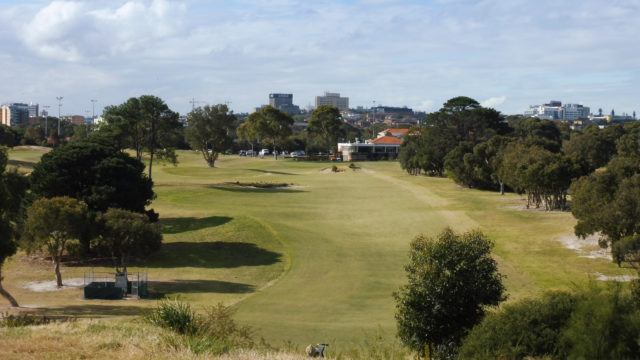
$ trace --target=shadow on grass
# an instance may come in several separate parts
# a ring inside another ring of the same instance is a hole
[[[285,172],[269,170],[255,169],[249,169],[247,170],[264,173],[270,174],[269,173],[273,174],[282,175],[297,175],[299,174]]]
[[[249,284],[212,280],[176,280],[178,281],[162,282],[158,282],[150,281],[148,284],[151,297],[156,299],[181,293],[216,293],[239,294],[251,293],[255,290],[254,286]]]
[[[234,219],[226,216],[211,216],[213,217],[199,218],[190,217],[170,218],[161,218],[159,222],[162,227],[162,232],[166,234],[175,234],[190,231],[200,230],[201,229],[223,225]]]
[[[149,258],[148,267],[165,268],[192,267],[211,268],[232,268],[244,266],[257,266],[270,265],[281,261],[281,254],[263,249],[252,243],[224,242],[174,242],[163,244],[160,251]]]
[[[208,187],[219,190],[227,191],[231,192],[248,193],[263,193],[267,194],[282,193],[301,193],[306,191],[298,189],[284,188],[257,188],[247,187],[232,185],[209,185]]]

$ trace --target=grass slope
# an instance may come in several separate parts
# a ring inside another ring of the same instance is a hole
[[[533,295],[545,289],[570,287],[589,279],[589,274],[598,272],[609,275],[634,274],[631,270],[619,269],[608,260],[581,258],[554,239],[572,234],[573,219],[570,213],[526,211],[515,209],[521,202],[521,196],[462,189],[446,179],[408,176],[395,162],[359,163],[363,170],[334,173],[321,171],[332,164],[224,156],[216,162],[216,168],[208,168],[196,152],[180,152],[180,166],[154,166],[155,190],[158,196],[151,206],[160,214],[165,236],[163,249],[147,261],[152,290],[160,295],[179,296],[197,306],[223,302],[236,305],[238,320],[258,327],[260,335],[273,342],[291,341],[296,344],[328,341],[337,346],[356,342],[364,333],[380,329],[388,334],[394,333],[394,305],[391,295],[404,281],[403,267],[407,260],[408,242],[419,233],[434,235],[448,225],[458,232],[479,227],[496,241],[495,253],[506,281],[511,300]],[[61,290],[48,297],[23,288],[25,282],[54,278],[52,268],[48,263],[26,262],[21,254],[4,266],[5,285],[21,303],[69,314],[129,315],[156,303],[148,300],[107,302],[82,300],[80,289]],[[221,186],[229,182],[269,182],[295,184],[290,188],[268,189]],[[81,276],[89,267],[65,267],[63,277]],[[17,153],[23,160],[29,154]]]

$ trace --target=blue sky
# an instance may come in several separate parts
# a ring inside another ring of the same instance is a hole
[[[151,94],[163,98],[174,111],[189,112],[191,98],[212,104],[227,102],[235,112],[246,112],[268,102],[269,92],[294,93],[294,103],[303,107],[314,103],[314,97],[328,90],[350,97],[350,106],[406,106],[425,111],[435,111],[449,98],[464,94],[507,114],[521,113],[527,106],[552,100],[589,105],[595,112],[600,106],[607,114],[613,107],[617,113],[640,111],[640,45],[640,0],[527,1],[517,0],[349,1],[255,0],[234,1],[98,0],[94,1],[0,1],[0,63],[0,102],[32,102],[52,106],[52,113],[57,114],[56,96],[64,96],[62,113],[84,114],[92,109],[90,99],[97,99],[97,113],[106,105],[120,104],[130,97]]]

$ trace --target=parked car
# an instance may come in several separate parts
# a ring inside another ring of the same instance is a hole
[[[298,150],[296,151],[292,151],[291,153],[291,157],[294,158],[302,157],[306,156],[306,154],[304,150]]]
[[[269,149],[262,149],[259,154],[261,156],[268,155],[270,153]]]
[[[253,156],[257,154],[252,150],[246,150],[245,153],[246,151],[246,156]]]
[[[247,154],[246,150],[240,150],[239,152],[239,156],[247,156]]]

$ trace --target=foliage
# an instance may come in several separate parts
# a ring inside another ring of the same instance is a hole
[[[568,359],[637,359],[640,352],[640,310],[628,291],[623,291],[619,285],[606,290],[593,286],[584,293],[570,319],[564,332],[561,343]]]
[[[441,127],[425,127],[420,130],[420,134],[416,135],[408,136],[400,147],[398,159],[403,169],[407,170],[408,174],[417,175],[423,172],[429,176],[442,176],[444,173],[444,168],[445,156],[454,148],[456,144],[451,138],[452,133]]]
[[[587,128],[582,132],[575,131],[571,132],[570,139],[563,144],[563,152],[569,156],[573,156],[583,158],[585,162],[589,164],[589,173],[607,164],[613,156],[617,155],[616,144],[616,140],[624,134],[624,129],[619,124],[601,129],[597,126],[591,126]]]
[[[145,320],[155,325],[172,330],[177,333],[177,337],[165,337],[165,341],[171,348],[186,348],[196,354],[208,353],[216,355],[228,352],[233,349],[239,348],[248,349],[254,346],[252,335],[253,330],[247,326],[238,326],[232,318],[234,312],[220,303],[215,306],[204,308],[204,315],[197,314],[189,304],[175,300],[164,300],[154,309],[142,315]]]
[[[101,225],[102,233],[98,240],[98,249],[104,249],[114,260],[119,258],[118,264],[122,267],[122,271],[126,272],[129,256],[146,256],[156,251],[160,248],[162,241],[162,236],[156,224],[152,224],[146,215],[122,209],[110,208],[105,213],[100,215],[97,220]]]
[[[402,286],[394,296],[396,303],[396,318],[399,338],[413,350],[424,356],[426,351],[430,357],[443,353],[449,353],[451,349],[456,347],[469,330],[483,318],[486,306],[495,306],[505,299],[502,275],[498,273],[497,264],[491,257],[492,242],[480,231],[473,231],[458,235],[450,229],[446,229],[435,238],[417,237],[410,244],[410,263],[405,267],[409,284]]]
[[[286,138],[292,134],[292,126],[294,122],[293,118],[289,114],[271,106],[267,106],[249,115],[247,121],[238,128],[238,134],[240,137],[250,141],[262,140],[270,143],[273,147],[274,153],[278,146],[282,144]]]
[[[235,115],[229,111],[227,105],[221,104],[214,106],[207,105],[203,108],[199,107],[195,109],[187,117],[188,127],[186,130],[186,139],[192,148],[201,152],[208,166],[213,168],[216,160],[220,153],[225,151],[231,147],[233,140],[233,135],[237,119]]]
[[[498,169],[498,176],[503,179],[506,184],[517,191],[524,191],[527,195],[527,207],[534,206],[538,209],[543,203],[546,210],[560,209],[565,210],[567,202],[567,192],[573,179],[581,176],[584,172],[584,166],[561,154],[554,153],[536,145],[528,145],[526,141],[516,141],[505,146],[501,155],[501,163]]]
[[[137,212],[144,213],[146,207],[155,196],[152,189],[152,182],[144,173],[144,166],[141,162],[122,152],[110,145],[96,142],[83,141],[78,143],[61,146],[48,153],[43,155],[40,162],[36,164],[30,178],[33,192],[42,197],[67,196],[84,201],[90,210],[96,212],[103,212],[112,207],[120,208]],[[155,214],[149,212],[150,218]]]
[[[3,124],[0,124],[0,146],[4,146],[11,147],[16,146],[18,143],[18,134],[15,130],[10,127]]]
[[[175,299],[174,300],[164,299],[152,310],[143,314],[143,318],[148,322],[159,327],[167,328],[180,334],[192,334],[196,332],[198,327],[198,318],[195,312],[188,303],[182,302]]]
[[[619,265],[624,261],[636,266],[640,260],[639,245],[640,227],[640,160],[635,158],[618,157],[609,162],[606,171],[598,171],[575,181],[571,187],[573,202],[572,213],[578,221],[575,227],[575,234],[583,237],[595,233],[601,233],[600,245],[604,247],[611,246],[614,260]]]
[[[545,357],[560,358],[561,353],[560,342],[565,327],[572,313],[576,307],[577,299],[576,295],[566,292],[553,291],[543,294],[540,298],[526,299],[513,304],[506,305],[497,312],[487,314],[484,320],[474,328],[465,339],[459,353],[459,357],[463,359],[521,359],[529,357]]]
[[[307,130],[311,135],[319,137],[324,143],[324,149],[328,152],[336,150],[338,139],[346,134],[344,133],[342,117],[338,108],[330,105],[321,105],[312,112]]]
[[[4,146],[0,146],[0,294],[10,302],[12,306],[17,307],[18,303],[2,286],[2,267],[6,259],[14,254],[17,250],[16,239],[18,235],[17,227],[21,221],[21,207],[28,185],[28,181],[16,171],[7,172],[6,167],[8,160],[7,150]]]
[[[0,327],[12,328],[28,326],[34,326],[45,325],[51,323],[53,319],[49,318],[45,316],[35,316],[27,314],[17,315],[10,315],[7,313],[3,314],[0,314]]]
[[[606,287],[598,286],[592,283],[587,289],[580,290],[574,293],[556,292],[547,293],[537,299],[528,299],[506,306],[498,312],[490,314],[477,326],[471,332],[460,349],[459,357],[463,359],[485,359],[489,358],[504,359],[547,358],[558,359],[636,359],[640,349],[640,344],[636,341],[640,336],[640,310],[629,291],[624,290],[617,284]]]
[[[60,264],[63,255],[71,241],[80,237],[87,217],[87,206],[84,202],[68,197],[55,197],[50,199],[41,199],[34,202],[27,210],[27,220],[25,225],[27,246],[29,250],[40,249],[44,247],[49,255],[55,263],[55,273],[58,287],[62,287],[62,280],[60,272]]]
[[[535,117],[531,117],[522,120],[516,123],[514,131],[515,136],[532,141],[537,145],[546,149],[552,152],[559,152],[562,144],[562,135],[559,128],[555,124],[553,121],[544,119],[544,120]]]
[[[105,107],[104,116],[107,126],[100,129],[113,137],[115,142],[123,149],[127,147],[133,148],[136,152],[136,159],[141,161],[143,152],[149,152],[149,178],[152,179],[152,168],[154,157],[157,152],[160,160],[165,160],[175,164],[177,160],[173,151],[165,149],[172,149],[177,141],[175,137],[180,137],[182,126],[178,120],[178,114],[170,110],[164,101],[156,96],[144,95],[137,98],[131,98],[121,105]]]

